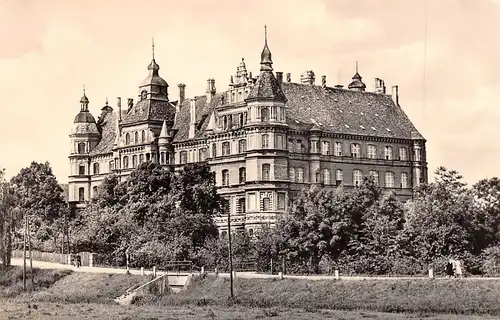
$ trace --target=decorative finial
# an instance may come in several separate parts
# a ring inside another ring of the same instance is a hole
[[[85,96],[85,84],[83,84],[83,93]]]
[[[107,107],[108,105],[108,97],[106,97],[105,104]]]
[[[265,43],[267,46],[267,27],[265,24]]]
[[[358,73],[358,61],[356,61],[356,73]]]
[[[152,39],[152,55],[153,61],[155,59],[154,52],[154,46],[155,48],[154,40],[154,36]]]

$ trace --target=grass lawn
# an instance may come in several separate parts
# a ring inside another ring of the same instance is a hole
[[[492,316],[439,315],[397,314],[355,311],[342,311],[320,310],[316,312],[312,312],[301,309],[275,308],[256,308],[211,306],[213,307],[195,307],[187,306],[179,307],[131,306],[127,307],[109,304],[62,304],[41,302],[40,303],[0,300],[0,319],[22,319],[53,320],[72,319],[81,320],[85,319],[154,320],[171,320],[175,319],[184,320],[218,319],[225,320],[251,320],[255,319],[294,320],[304,319],[311,320],[333,319],[340,320],[413,320],[421,319],[432,320],[493,320],[499,318]]]

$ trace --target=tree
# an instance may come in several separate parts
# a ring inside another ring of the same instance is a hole
[[[500,179],[496,177],[493,178],[481,180],[474,185],[472,189],[472,192],[476,200],[477,208],[477,213],[475,216],[474,223],[476,228],[475,233],[475,254],[491,246],[496,246],[500,245]]]
[[[9,188],[13,198],[13,202],[12,206],[17,209],[16,223],[18,226],[24,217],[28,216],[30,220],[30,227],[32,234],[32,245],[35,250],[54,251],[58,248],[57,241],[63,230],[63,218],[68,209],[63,196],[63,191],[56,179],[48,162],[44,163],[32,162],[30,166],[22,169],[19,173],[11,179]],[[22,234],[16,233],[18,247],[22,241]]]

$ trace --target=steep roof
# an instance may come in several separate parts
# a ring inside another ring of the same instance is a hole
[[[146,99],[138,102],[127,113],[122,119],[122,123],[125,124],[133,123],[143,121],[173,121],[175,114],[175,108],[170,102],[161,100],[156,100]]]
[[[258,77],[256,82],[249,94],[246,100],[270,100],[285,101],[286,99],[277,80],[272,72],[267,71],[261,73]]]
[[[91,155],[103,154],[112,152],[113,144],[116,138],[116,132],[117,112],[111,112],[105,114],[101,121],[101,126],[102,130],[101,137],[102,137],[97,146],[91,151]]]
[[[282,90],[287,100],[287,123],[291,129],[304,130],[319,129],[326,132],[405,139],[424,139],[399,105],[395,104],[390,95],[326,87],[315,85],[292,83],[282,83]],[[220,98],[224,93],[219,93],[212,100],[210,105],[206,105],[206,96],[198,97],[196,101],[196,119],[199,129],[194,137],[202,137],[205,133],[211,111],[220,103]],[[178,131],[175,136],[174,142],[184,141],[188,139],[189,126],[190,120],[189,99],[182,104],[174,126]]]

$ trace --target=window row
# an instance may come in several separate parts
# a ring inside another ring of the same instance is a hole
[[[141,143],[145,143],[146,141],[146,132],[147,131],[143,130],[139,132],[137,131],[132,133],[132,134],[128,132],[125,135],[125,144],[128,145],[132,144],[132,143],[136,144]],[[133,141],[132,139],[133,137]]]
[[[217,126],[223,130],[229,130],[233,128],[239,128],[243,126],[247,123],[247,112],[242,112],[244,113],[240,113],[227,115],[220,116],[217,118],[218,122]]]
[[[285,121],[285,108],[282,106],[262,106],[259,108],[254,109],[257,110],[257,114],[256,118],[259,119],[259,117],[261,122],[268,122],[272,120],[279,121]]]
[[[228,169],[224,169],[223,171],[222,169],[222,180],[221,182],[222,186],[229,186],[230,184],[230,174]],[[246,182],[246,168],[244,167],[240,167],[238,173],[239,174],[238,179],[239,184],[242,184]]]
[[[237,214],[244,214],[248,211],[253,212],[257,211],[266,212],[278,210],[286,210],[286,192],[278,192],[275,194],[272,192],[264,192],[254,192],[248,193],[246,197],[239,197],[236,201],[234,211],[231,205],[231,201],[227,198],[224,202],[224,211],[226,214],[229,212]]]
[[[385,146],[383,149],[383,158],[379,153],[376,145],[368,144],[366,147],[366,158],[375,159],[382,158],[386,160],[395,160],[393,146]],[[321,149],[319,141],[313,141],[311,144],[311,153],[320,153],[323,155],[331,155],[331,146],[329,141],[321,141]],[[303,153],[307,152],[305,145],[301,139],[296,140],[290,139],[288,142],[288,151],[294,153],[296,152]],[[361,151],[361,147],[359,143],[352,143],[350,146],[350,156],[354,158],[361,158],[362,154]],[[344,155],[344,144],[341,142],[335,142],[333,146],[333,155],[340,157]],[[398,159],[402,161],[408,161],[408,149],[405,147],[399,147]]]

